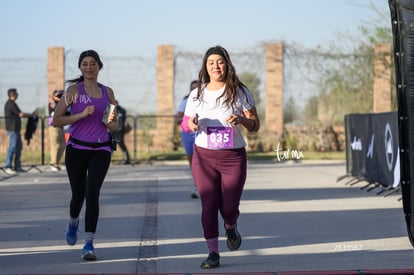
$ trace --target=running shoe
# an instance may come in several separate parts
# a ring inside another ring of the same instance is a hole
[[[68,245],[75,245],[77,241],[77,233],[79,224],[79,220],[75,226],[73,226],[71,222],[69,222],[68,227],[66,233],[66,240]]]
[[[95,261],[97,258],[94,252],[94,247],[92,242],[86,242],[84,246],[82,252],[82,259],[83,259],[87,261]]]
[[[17,174],[15,173],[17,172],[12,169],[8,167],[4,169],[5,173],[10,175],[15,174]]]
[[[242,240],[241,236],[237,229],[237,225],[236,223],[232,229],[226,229],[226,235],[227,239],[226,243],[229,250],[231,251],[238,250],[241,244]]]
[[[52,172],[56,172],[60,170],[59,166],[57,165],[50,165],[50,169]]]
[[[220,264],[219,259],[220,258],[219,254],[215,252],[211,252],[205,260],[201,263],[200,267],[204,269],[209,269],[219,267]]]
[[[195,199],[199,198],[199,194],[197,188],[195,187],[193,187],[191,194],[191,198]]]

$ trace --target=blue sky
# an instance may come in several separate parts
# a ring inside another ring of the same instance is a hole
[[[96,49],[103,59],[104,67],[98,80],[114,89],[118,98],[133,114],[153,111],[156,105],[156,80],[154,66],[149,60],[154,62],[157,52],[157,46],[163,44],[173,44],[177,52],[197,52],[201,54],[209,47],[219,44],[228,49],[230,54],[248,49],[255,49],[263,42],[284,42],[301,45],[306,48],[327,47],[343,33],[359,34],[358,27],[379,20],[386,26],[390,26],[388,0],[208,0],[73,0],[69,1],[57,0],[0,0],[0,106],[5,102],[7,89],[11,87],[17,87],[20,93],[19,106],[24,110],[45,106],[47,102],[47,48],[54,46],[65,47],[67,64],[66,69],[66,78],[76,78],[79,73],[76,67],[78,55],[82,50]],[[197,74],[198,64],[195,68],[181,67],[180,75],[182,79],[176,81],[175,90],[176,106],[187,91],[188,84]],[[306,83],[299,83],[298,88],[293,88],[297,97],[302,98],[309,95]],[[134,64],[140,61],[139,57],[145,57],[144,64]]]
[[[332,40],[341,32],[355,32],[357,26],[379,17],[369,5],[374,5],[386,16],[389,12],[387,0],[259,0],[252,1],[242,0],[211,0],[207,1],[195,0],[74,0],[70,1],[54,0],[0,0],[0,9],[2,13],[0,17],[0,57],[45,57],[48,46],[62,46],[66,48],[80,50],[92,48],[108,55],[122,56],[129,55],[154,55],[158,44],[173,44],[181,48],[193,50],[204,50],[213,45],[220,44],[230,50],[252,46],[261,41],[292,41],[307,46],[322,45]]]

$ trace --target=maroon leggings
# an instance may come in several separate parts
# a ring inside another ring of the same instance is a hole
[[[247,173],[247,167],[246,152],[244,148],[227,150],[213,150],[195,146],[192,162],[192,173],[200,196],[202,208],[201,219],[205,239],[215,238],[219,236],[218,213],[219,211],[225,223],[232,225],[236,224],[240,213],[239,206]]]

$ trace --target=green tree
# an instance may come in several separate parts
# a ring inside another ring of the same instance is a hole
[[[305,107],[303,111],[303,116],[305,124],[310,125],[314,124],[318,119],[318,104],[319,98],[318,96],[314,96],[309,98]]]
[[[368,113],[372,112],[373,106],[374,55],[373,48],[375,44],[392,43],[392,34],[389,26],[375,25],[364,25],[359,28],[360,34],[356,36],[343,35],[336,41],[331,43],[329,49],[323,52],[320,49],[314,50],[312,54],[308,56],[308,65],[313,66],[313,70],[320,72],[317,79],[319,92],[316,105],[313,98],[307,103],[304,116],[308,120],[311,118],[316,118],[324,124],[333,125],[343,125],[344,115],[351,113]],[[346,46],[351,40],[353,46],[350,50]],[[315,115],[315,106],[319,106]],[[387,66],[392,66],[392,64],[387,64]],[[395,95],[393,101],[396,102]]]
[[[283,117],[284,123],[290,123],[295,121],[299,119],[300,118],[299,115],[298,108],[293,97],[289,97],[286,103],[285,104],[283,111]]]

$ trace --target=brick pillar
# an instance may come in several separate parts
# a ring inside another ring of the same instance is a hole
[[[270,145],[277,145],[278,140],[283,132],[283,46],[282,42],[277,44],[268,44],[266,48],[266,115],[264,129],[266,134],[271,140],[268,141]]]
[[[375,57],[374,62],[374,72],[373,95],[373,113],[386,112],[390,112],[392,107],[391,99],[392,95],[392,82],[391,59],[391,54],[392,50],[390,44],[379,44],[374,46],[374,53]]]
[[[157,149],[162,150],[170,150],[174,147],[172,142],[174,126],[175,128],[173,115],[174,115],[174,45],[158,45],[157,72],[157,86],[158,84],[157,99],[157,128],[154,142]]]
[[[48,89],[48,98],[51,98],[53,91],[57,89],[64,89],[64,84],[65,78],[64,74],[65,70],[65,58],[64,47],[48,47],[48,63],[47,67]]]

